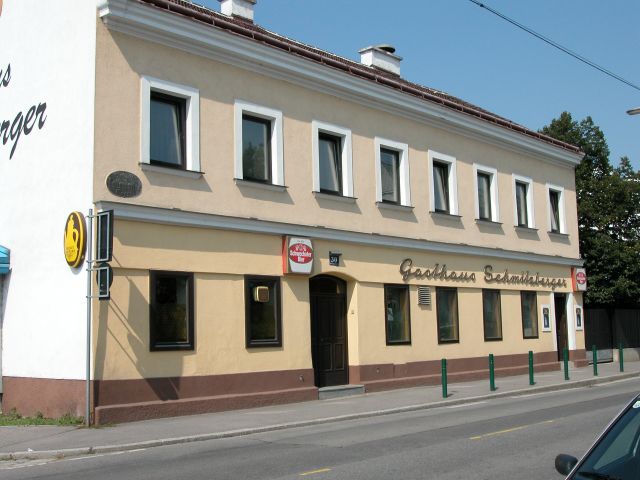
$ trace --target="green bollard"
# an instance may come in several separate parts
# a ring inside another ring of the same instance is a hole
[[[490,391],[494,391],[496,390],[495,381],[494,362],[494,358],[493,354],[489,354],[489,361]]]
[[[593,368],[593,372],[594,376],[598,376],[597,355],[596,344],[592,345],[592,350]]]
[[[624,366],[623,349],[624,351],[623,346],[622,341],[619,345],[619,356],[620,372],[624,372]]]
[[[534,364],[533,351],[529,351],[529,385],[535,385],[534,376]]]
[[[447,377],[447,363],[446,359],[443,358],[441,361],[441,367],[442,389],[442,394],[443,398],[448,398]]]
[[[564,380],[569,380],[568,358],[568,351],[565,347],[563,350],[564,375]]]

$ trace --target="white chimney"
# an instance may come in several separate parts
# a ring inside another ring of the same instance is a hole
[[[399,76],[400,74],[400,64],[402,57],[395,55],[395,48],[389,45],[379,45],[375,46],[371,46],[358,51],[361,55],[361,63],[368,66],[372,66]]]
[[[221,4],[221,13],[228,16],[233,16],[240,17],[246,20],[253,22],[254,12],[254,6],[257,0],[219,0]]]

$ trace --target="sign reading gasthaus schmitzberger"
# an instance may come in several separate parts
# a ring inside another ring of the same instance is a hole
[[[483,270],[484,282],[488,284],[497,284],[516,285],[528,287],[538,287],[554,289],[567,287],[567,281],[563,278],[553,278],[541,276],[537,271],[534,275],[528,271],[524,271],[514,274],[510,273],[508,269],[495,273],[492,265],[486,265]],[[419,280],[430,280],[476,283],[476,272],[449,270],[446,264],[441,265],[437,263],[432,268],[418,268],[413,266],[413,260],[407,257],[400,265],[400,272],[404,281],[409,280],[413,278]]]

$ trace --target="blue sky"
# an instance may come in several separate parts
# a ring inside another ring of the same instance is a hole
[[[272,31],[354,60],[359,60],[358,50],[366,46],[383,43],[392,44],[402,58],[402,76],[408,80],[447,92],[537,131],[566,109],[578,120],[590,115],[604,131],[611,152],[610,161],[616,166],[621,156],[628,156],[636,169],[640,169],[640,115],[628,116],[626,110],[640,106],[640,92],[611,78],[555,49],[467,0],[258,0],[255,10],[255,22]],[[484,4],[550,38],[635,84],[640,86],[640,0],[483,0]],[[194,0],[203,5],[219,11],[218,0]]]

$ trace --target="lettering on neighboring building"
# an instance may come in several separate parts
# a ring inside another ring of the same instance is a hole
[[[19,112],[13,118],[5,119],[0,119],[0,139],[3,147],[9,143],[10,148],[9,159],[13,157],[20,139],[23,134],[26,136],[30,135],[35,128],[41,131],[47,119],[46,110],[47,106],[46,102],[41,102]],[[11,79],[11,66],[9,62],[4,70],[0,70],[0,94],[5,89],[9,87]]]
[[[554,278],[542,276],[537,271],[534,275],[528,271],[523,271],[514,275],[507,269],[498,273],[494,272],[492,265],[485,265],[483,272],[483,277],[486,284],[496,284],[517,285],[529,287],[540,287],[554,290],[561,287],[566,288],[568,282],[563,278]],[[412,258],[406,258],[400,265],[400,272],[404,281],[412,279],[476,283],[476,272],[450,270],[446,264],[442,264],[436,263],[433,267],[427,268],[419,268],[414,266]]]

